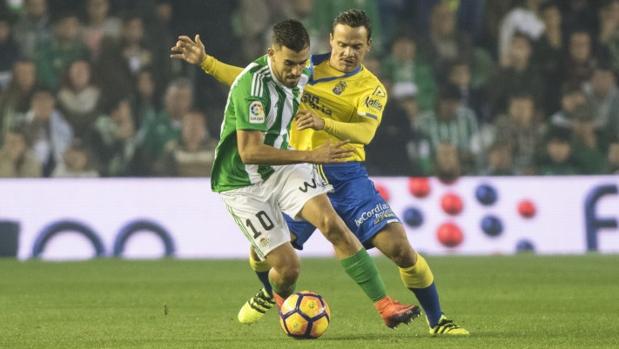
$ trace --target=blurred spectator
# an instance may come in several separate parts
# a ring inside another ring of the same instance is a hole
[[[106,38],[103,43],[101,53],[96,64],[97,68],[97,75],[101,80],[101,85],[104,95],[108,96],[112,99],[118,98],[132,94],[134,89],[134,79],[138,72],[145,67],[150,66],[158,66],[159,59],[168,59],[167,55],[156,60],[154,53],[145,40],[144,25],[142,18],[133,14],[126,17],[123,23],[122,38],[118,41]],[[159,76],[155,78],[159,81]]]
[[[424,40],[420,41],[419,48],[419,59],[432,65],[436,73],[447,64],[447,62],[457,59],[464,59],[469,61],[471,67],[472,77],[472,84],[477,87],[483,85],[491,75],[494,65],[491,59],[485,51],[474,47],[470,37],[466,32],[456,30],[456,25],[455,10],[451,7],[448,2],[440,1],[433,7],[430,22],[430,31],[428,36]]]
[[[493,53],[492,56],[497,58],[499,50],[498,46],[499,42],[499,33],[502,21],[510,11],[514,8],[516,4],[520,4],[522,0],[504,0],[502,1],[485,1],[484,6],[484,31],[481,43],[484,48]]]
[[[513,9],[505,16],[500,25],[499,42],[499,61],[503,67],[508,64],[511,49],[510,48],[513,38],[516,33],[523,33],[528,37],[537,40],[541,36],[544,31],[544,23],[541,19],[539,13],[542,0],[524,0],[520,5]]]
[[[43,176],[48,177],[53,171],[56,165],[61,162],[63,156],[73,139],[73,131],[71,127],[60,112],[55,107],[56,102],[54,96],[50,90],[46,89],[39,89],[33,93],[31,104],[31,109],[25,114],[25,121],[29,137],[32,141],[34,151],[38,159],[43,165]]]
[[[574,175],[578,173],[572,156],[571,133],[570,129],[554,127],[548,130],[548,131],[545,137],[545,144],[543,156],[542,155],[537,166],[537,174],[544,175]]]
[[[57,165],[51,176],[56,177],[76,178],[79,177],[99,177],[98,173],[94,168],[91,156],[88,150],[85,146],[79,139],[75,139],[69,148],[65,151],[62,162]]]
[[[302,22],[306,28],[310,37],[311,47],[311,52],[315,54],[324,53],[330,51],[329,42],[328,31],[324,30],[326,26],[325,22],[320,22],[320,19],[314,15],[314,0],[280,0],[271,2],[272,6],[276,11],[280,9],[277,20],[291,18],[296,19]]]
[[[11,79],[7,88],[0,96],[0,142],[5,131],[12,126],[29,110],[31,98],[36,82],[36,69],[33,61],[22,59],[16,62],[13,67]]]
[[[461,105],[462,96],[459,89],[455,86],[451,85],[445,85],[441,89],[435,111],[428,111],[421,116],[420,123],[420,130],[429,137],[431,146],[435,154],[440,144],[452,144],[459,152],[461,172],[467,172],[475,168],[478,164],[476,161],[476,155],[480,155],[481,149],[475,144],[475,140],[479,138],[479,131],[476,117],[473,111]]]
[[[132,107],[134,114],[134,121],[137,128],[141,127],[143,120],[155,117],[158,111],[159,105],[158,101],[160,97],[156,82],[154,78],[153,71],[149,68],[145,68],[139,72],[136,78],[136,92]]]
[[[190,111],[193,105],[193,91],[191,83],[188,80],[182,79],[171,82],[167,89],[164,98],[164,109],[155,116],[144,120],[139,132],[140,144],[140,158],[141,168],[147,173],[162,173],[161,162],[157,162],[157,159],[161,159],[168,143],[178,141],[181,134],[181,121],[183,116]]]
[[[579,174],[590,174],[603,173],[606,167],[606,158],[605,153],[606,145],[606,140],[601,130],[596,129],[595,123],[596,123],[594,111],[587,104],[578,108],[574,114],[573,131],[574,135],[573,146],[573,152],[575,161],[578,167]]]
[[[487,150],[487,163],[484,171],[481,172],[485,175],[494,176],[509,176],[514,175],[512,153],[509,143],[497,139]]]
[[[371,174],[390,175],[409,175],[418,176],[431,175],[432,167],[432,157],[430,149],[429,139],[419,130],[418,109],[414,94],[410,93],[402,96],[396,101],[388,103],[385,109],[381,124],[374,139],[367,148],[367,160],[368,170]],[[385,149],[398,149],[406,151],[385,151]]]
[[[239,0],[238,6],[234,14],[233,25],[236,35],[241,41],[240,53],[244,56],[246,60],[252,60],[259,56],[263,55],[268,45],[269,39],[270,25],[274,22],[271,18],[271,12],[267,0]],[[325,22],[326,25],[331,22]]]
[[[0,89],[0,93],[4,90],[8,84],[11,78],[11,72],[13,65],[19,57],[19,49],[12,37],[12,30],[11,23],[8,17],[4,17],[0,16]]]
[[[146,47],[152,49],[154,59],[156,60],[157,74],[159,82],[168,82],[171,76],[178,76],[185,69],[189,72],[194,73],[193,67],[184,64],[179,60],[164,59],[169,55],[170,48],[175,44],[179,31],[174,28],[172,18],[174,14],[171,0],[157,0],[155,6],[153,19],[146,23],[145,38],[147,41]],[[145,66],[142,66],[137,72],[141,71]]]
[[[407,124],[403,126],[403,130],[407,130],[408,137],[405,146],[406,152],[411,169],[409,173],[416,176],[426,176],[432,174],[432,156],[430,140],[428,136],[420,129],[418,117],[419,110],[414,96],[410,96],[401,99],[398,103],[404,112],[406,118]]]
[[[70,64],[65,80],[58,94],[58,105],[63,114],[74,130],[77,137],[87,139],[90,131],[98,114],[98,108],[101,97],[100,89],[92,83],[91,70],[91,66],[89,62],[85,60],[77,60]]]
[[[95,127],[94,148],[98,155],[99,159],[99,173],[104,176],[129,176],[135,174],[135,156],[138,142],[136,134],[136,130],[130,104],[127,99],[118,99],[108,104],[104,111],[105,115],[100,116],[96,121]]]
[[[535,66],[531,63],[532,49],[530,39],[525,34],[519,33],[515,33],[512,37],[511,43],[502,67],[497,71],[496,75],[490,85],[489,96],[491,104],[491,119],[494,119],[494,115],[498,112],[506,109],[507,98],[514,93],[521,91],[526,91],[532,96],[540,97],[544,89],[543,82],[539,73]]]
[[[521,175],[531,175],[535,174],[535,163],[537,151],[540,147],[543,139],[543,124],[536,117],[535,103],[533,97],[528,93],[525,92],[512,95],[509,99],[507,111],[507,115],[503,115],[498,118],[494,126],[487,126],[494,129],[490,132],[493,136],[489,144],[499,141],[508,143],[512,154],[514,174]]]
[[[561,105],[561,109],[555,113],[550,118],[550,123],[556,127],[572,128],[573,114],[579,107],[587,103],[587,99],[581,87],[575,84],[567,84],[562,87]]]
[[[606,52],[608,53],[612,69],[615,71],[619,71],[619,0],[610,0],[599,10],[599,18],[600,20],[598,38],[598,44],[603,47]]]
[[[618,136],[619,134],[607,134],[616,131],[612,129],[612,125],[616,125],[619,121],[619,90],[616,83],[616,76],[609,66],[601,62],[595,68],[589,81],[584,86],[584,91],[587,99],[593,108],[593,125],[596,130],[604,130],[608,137]]]
[[[458,57],[471,57],[472,44],[470,38],[464,34],[456,31],[456,19],[454,9],[446,2],[438,2],[432,9],[429,26],[429,34],[420,44],[420,51],[424,54],[423,58],[428,62],[432,62],[437,68],[447,60],[452,60]]]
[[[41,84],[47,87],[55,90],[59,86],[61,77],[64,76],[66,70],[73,61],[80,59],[86,59],[88,56],[88,51],[81,41],[80,34],[80,23],[76,15],[71,13],[64,13],[57,17],[53,24],[53,36],[48,40],[41,42],[36,49],[36,57],[35,62],[37,66],[38,79]]]
[[[570,32],[575,28],[581,28],[590,32],[594,32],[597,27],[598,21],[598,16],[596,2],[589,0],[561,0],[556,2],[561,6],[561,10],[563,19],[563,29],[564,33]]]
[[[554,112],[559,108],[560,90],[556,88],[556,83],[562,81],[561,71],[563,62],[564,48],[563,37],[561,25],[561,13],[557,4],[552,1],[547,1],[542,5],[540,10],[545,29],[542,35],[535,44],[534,57],[533,61],[537,62],[543,78],[546,83],[544,94],[544,98],[546,101],[544,111],[548,113]]]
[[[590,33],[585,30],[574,30],[569,36],[568,55],[564,62],[562,70],[563,82],[568,83],[581,84],[589,80],[592,74],[594,66],[593,51],[593,45]]]
[[[608,153],[607,160],[608,161],[607,168],[607,172],[605,173],[614,174],[619,174],[619,142],[614,142],[616,143],[611,143],[608,149]]]
[[[461,158],[458,149],[453,144],[445,143],[440,143],[436,146],[436,150],[434,158],[434,174],[441,180],[445,182],[450,183],[454,181],[459,177],[464,174]]]
[[[397,99],[409,91],[416,95],[416,99],[421,110],[427,110],[432,109],[435,103],[436,95],[436,86],[431,66],[423,63],[416,56],[417,50],[415,41],[411,37],[403,36],[399,36],[394,39],[390,53],[383,62],[381,68],[384,73],[385,79],[389,80],[391,85],[391,97]]]
[[[25,9],[15,26],[13,31],[16,42],[20,48],[20,52],[26,57],[31,58],[35,58],[35,51],[38,46],[49,39],[50,33],[50,23],[48,11],[47,0],[24,0]]]
[[[214,158],[217,141],[209,137],[205,117],[201,112],[195,111],[186,113],[182,120],[182,124],[181,137],[179,141],[173,141],[166,146],[166,151],[164,157],[164,172],[161,174],[165,176],[184,177],[206,177],[210,176],[212,166]]]
[[[120,36],[122,25],[122,21],[118,18],[113,16],[109,16],[110,5],[108,0],[88,0],[85,5],[86,11],[86,21],[83,28],[83,42],[88,48],[93,59],[96,59],[100,53],[103,38],[106,37],[113,39],[118,39]]]
[[[360,9],[366,12],[370,19],[372,30],[372,46],[374,51],[379,55],[383,53],[385,42],[389,39],[383,37],[382,23],[380,18],[379,7],[379,0],[340,0],[336,1],[328,0],[313,0],[313,10],[311,16],[308,20],[313,28],[317,27],[322,29],[320,36],[323,40],[328,39],[333,19],[340,13],[349,9]],[[320,48],[329,50],[329,45]]]
[[[9,130],[4,137],[4,141],[0,150],[0,177],[6,178],[11,177],[17,178],[24,177],[39,177],[42,175],[40,162],[30,148],[27,139],[27,135],[24,129],[16,127]]]
[[[458,87],[462,96],[462,105],[474,111],[481,120],[486,120],[489,112],[485,106],[485,99],[482,89],[474,87],[472,83],[472,76],[470,64],[466,59],[457,59],[456,60],[449,62],[445,69],[447,76],[447,83],[452,84]]]

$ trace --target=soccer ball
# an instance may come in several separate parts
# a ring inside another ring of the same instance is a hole
[[[285,333],[289,336],[302,339],[314,339],[319,337],[325,333],[329,325],[331,318],[330,308],[324,299],[316,293],[311,291],[303,291],[292,294],[285,300],[280,310],[280,324]]]

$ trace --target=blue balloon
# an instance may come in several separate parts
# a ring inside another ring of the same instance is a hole
[[[413,207],[409,207],[403,212],[404,221],[406,224],[413,228],[421,226],[423,223],[423,218],[424,220],[423,213],[418,209]]]
[[[535,251],[535,247],[531,241],[524,239],[519,241],[518,241],[516,245],[516,252],[520,253],[524,253],[529,252],[534,253]]]
[[[476,187],[475,195],[478,201],[483,205],[488,206],[493,205],[497,201],[498,197],[497,191],[494,187],[487,184],[483,184]]]
[[[491,237],[495,237],[500,235],[503,231],[503,225],[500,219],[493,215],[487,215],[482,219],[481,224],[481,228],[483,232],[487,235]]]

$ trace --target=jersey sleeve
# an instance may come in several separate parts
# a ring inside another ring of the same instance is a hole
[[[211,56],[207,55],[203,62],[200,65],[201,69],[206,73],[212,76],[220,82],[229,86],[233,83],[237,76],[241,73],[243,69],[239,67],[227,64],[220,61]]]
[[[374,136],[382,118],[382,114],[387,100],[387,95],[383,86],[379,84],[376,87],[361,95],[357,107],[357,114],[348,122],[336,121],[328,118],[324,118],[325,126],[325,131],[342,139],[347,139],[355,143],[365,144],[369,144]]]
[[[357,107],[357,112],[359,116],[373,119],[379,122],[382,118],[382,115],[387,102],[387,94],[385,89],[383,85],[379,84],[372,90],[368,90],[368,93],[364,94],[359,100]]]
[[[231,103],[233,103],[236,119],[236,130],[267,131],[267,114],[266,109],[268,106],[264,98],[262,98],[260,92],[262,88],[262,81],[254,74],[247,73],[239,79],[237,83],[233,88],[231,92]]]

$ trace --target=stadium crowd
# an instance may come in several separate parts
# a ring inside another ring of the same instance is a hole
[[[619,1],[477,0],[207,0],[134,0],[0,0],[0,177],[209,176],[228,89],[196,68],[168,58],[178,34],[200,33],[209,53],[226,62],[243,66],[266,51],[271,24],[283,18],[298,18],[309,28],[314,53],[327,52],[331,18],[347,8],[363,8],[373,20],[373,48],[364,65],[386,85],[390,96],[379,131],[368,148],[367,167],[371,175],[437,175],[449,178],[465,175],[562,175],[619,173],[619,90],[616,83],[619,70]]]

